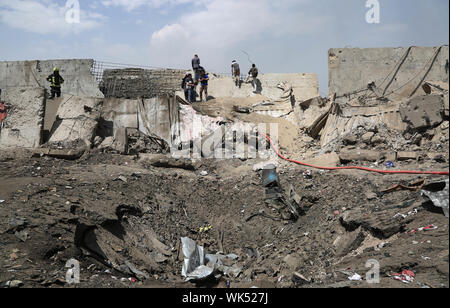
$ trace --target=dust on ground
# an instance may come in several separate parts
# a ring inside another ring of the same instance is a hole
[[[252,170],[255,160],[201,160],[194,171],[169,168],[143,167],[137,156],[125,156],[91,152],[76,161],[68,161],[47,157],[33,158],[27,150],[0,151],[0,180],[2,184],[0,210],[0,282],[2,286],[11,281],[20,281],[24,287],[111,287],[115,288],[166,287],[196,287],[205,285],[185,282],[181,276],[183,260],[180,247],[180,238],[186,236],[195,240],[210,253],[233,253],[238,256],[239,276],[208,283],[208,287],[225,287],[227,279],[233,287],[385,287],[436,288],[449,287],[449,242],[448,219],[418,191],[400,191],[384,194],[379,192],[396,184],[407,184],[425,177],[426,183],[448,179],[441,176],[385,175],[355,171],[332,172],[312,170],[312,177],[302,175],[305,168],[281,162],[278,169],[282,187],[286,189],[292,185],[306,211],[295,223],[255,215],[262,210],[276,218],[274,211],[265,205],[260,173]],[[66,262],[73,258],[81,262],[81,283],[76,285],[66,284]],[[448,169],[448,163],[425,161],[423,166],[415,162],[399,162],[398,168],[413,170],[419,168]],[[367,284],[367,260],[376,260],[380,266],[380,284]],[[416,274],[414,282],[407,284],[393,279],[392,274],[411,269]],[[138,270],[121,269],[121,265],[130,261]],[[356,272],[365,280],[355,282],[348,279]],[[438,228],[426,231],[409,232],[430,225]],[[211,224],[212,230],[200,233],[199,228]],[[414,213],[403,218],[398,214]]]

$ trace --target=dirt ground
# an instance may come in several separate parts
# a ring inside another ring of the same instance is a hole
[[[282,187],[287,190],[291,184],[300,197],[305,213],[296,222],[279,220],[274,210],[266,206],[260,173],[252,170],[255,160],[200,160],[194,170],[173,169],[142,166],[137,156],[125,156],[90,152],[75,162],[46,157],[33,158],[27,150],[0,151],[0,243],[0,286],[11,285],[11,280],[24,287],[104,287],[121,288],[164,287],[188,288],[193,287],[225,287],[227,280],[232,287],[252,287],[287,288],[291,287],[362,288],[449,288],[449,241],[448,218],[419,192],[403,190],[384,194],[380,192],[396,184],[407,184],[424,178],[427,183],[446,180],[445,176],[384,175],[359,171],[327,171],[311,170],[311,177],[302,175],[306,168],[281,162],[278,169]],[[194,239],[210,253],[232,253],[238,256],[237,265],[242,269],[237,277],[223,277],[219,280],[196,284],[184,281],[181,272],[183,261],[179,239],[186,236]],[[398,162],[398,169],[448,170],[448,162]],[[81,284],[71,285],[66,283],[66,262],[73,258],[81,263]],[[380,281],[376,285],[366,282],[367,260],[374,260],[379,263]],[[408,284],[394,279],[391,275],[407,269],[415,273],[414,281]],[[438,227],[428,231],[409,232],[430,225]],[[361,281],[348,280],[356,273],[363,277]],[[212,225],[209,232],[200,232],[200,227]],[[413,213],[405,218],[397,216],[409,212]],[[268,215],[252,216],[263,211]]]

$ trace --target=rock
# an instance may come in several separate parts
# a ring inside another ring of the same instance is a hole
[[[385,139],[378,135],[375,135],[371,140],[371,144],[373,145],[377,145],[382,143],[385,142]]]
[[[354,151],[342,152],[339,155],[339,156],[341,163],[347,163],[353,161],[376,161],[380,160],[381,156],[381,153],[377,151],[369,150],[352,150]]]
[[[362,136],[361,139],[364,143],[369,144],[374,136],[375,134],[372,132],[368,132]]]
[[[369,201],[377,199],[377,194],[373,192],[366,192],[367,201],[368,199]]]
[[[356,249],[361,245],[365,238],[365,236],[360,226],[358,229],[352,232],[350,232],[344,235],[337,238],[334,243],[333,243],[336,248],[336,255],[339,256],[344,256]]]
[[[397,155],[397,159],[398,161],[413,160],[417,160],[418,158],[419,157],[417,152],[398,152]]]
[[[304,276],[297,272],[294,272],[292,276],[292,282],[297,286],[311,283],[311,279],[308,279],[304,277]]]
[[[421,143],[423,136],[420,134],[418,134],[414,136],[411,141],[412,141],[413,144],[419,146]]]
[[[301,264],[301,259],[294,255],[287,255],[287,256],[283,258],[283,262],[284,262],[288,265],[291,270],[296,270]]]
[[[15,232],[23,230],[27,225],[27,221],[25,218],[16,216],[14,216],[10,218],[8,222],[8,227],[7,232]]]
[[[447,161],[444,155],[439,153],[429,153],[428,156],[431,160],[433,160],[437,162],[444,163]]]
[[[346,145],[355,145],[357,143],[357,139],[356,135],[349,134],[347,135],[343,138],[343,143]]]

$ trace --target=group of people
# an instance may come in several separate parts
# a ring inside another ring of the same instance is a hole
[[[191,72],[187,72],[183,78],[181,87],[183,88],[185,95],[185,99],[190,103],[196,102],[198,95],[196,89],[200,83],[200,101],[203,101],[203,93],[205,96],[205,102],[208,98],[208,89],[209,75],[206,71],[200,64],[200,58],[196,54],[192,60],[192,68],[194,72],[194,78]]]
[[[236,60],[233,60],[232,63],[231,68],[232,76],[236,86],[240,88],[242,83],[241,76],[240,67]],[[257,91],[257,79],[259,72],[255,64],[252,64],[252,68],[249,70],[247,78],[245,81],[247,84],[251,78],[251,82],[253,87],[253,92],[256,93]]]
[[[186,72],[186,73],[182,81],[181,87],[184,91],[186,101],[190,103],[196,102],[198,96],[200,96],[200,102],[202,102],[204,97],[206,102],[208,99],[208,89],[209,75],[206,71],[201,65],[199,56],[196,54],[192,60],[192,68],[194,73],[194,77],[191,72]],[[253,88],[253,92],[257,94],[257,78],[259,73],[257,68],[255,64],[252,64],[252,66],[245,81],[246,83],[251,82]],[[236,85],[236,86],[240,88],[242,83],[240,67],[236,60],[233,60],[231,66],[232,77]],[[200,95],[197,94],[196,89],[200,83]]]

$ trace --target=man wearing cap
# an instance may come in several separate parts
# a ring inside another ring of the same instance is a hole
[[[240,67],[236,60],[233,60],[232,63],[231,67],[232,69],[232,75],[235,82],[236,86],[240,86]]]
[[[47,81],[51,83],[51,95],[50,99],[54,99],[56,94],[57,98],[61,96],[61,86],[64,82],[64,81],[63,77],[59,74],[59,70],[56,66],[53,70],[53,74],[52,74],[47,77]]]

